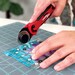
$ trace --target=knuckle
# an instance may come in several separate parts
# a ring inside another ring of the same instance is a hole
[[[53,58],[49,57],[45,60],[44,61],[47,66],[47,67],[53,64],[55,61]]]
[[[35,51],[36,50],[40,49],[40,45],[39,45],[35,47]]]
[[[47,59],[43,62],[48,66],[49,66],[50,62],[49,59]]]
[[[50,44],[51,46],[51,42],[48,38],[47,40],[43,42],[44,45],[48,47],[49,47]]]
[[[65,59],[68,61],[69,65],[70,63],[74,63],[75,61],[72,56],[69,56]]]
[[[65,68],[67,65],[63,62],[65,61],[60,62],[61,64],[59,66],[63,65],[61,66]]]
[[[57,50],[56,55],[58,58],[62,58],[64,54],[63,55],[63,51],[58,51]]]
[[[44,52],[40,47],[38,50],[37,48],[37,52],[39,55],[43,55],[43,51]]]

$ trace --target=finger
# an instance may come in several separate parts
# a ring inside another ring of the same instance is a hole
[[[40,3],[40,0],[37,0],[37,2],[34,9],[34,13],[31,18],[31,19],[35,19],[33,18],[37,16],[35,15],[37,15],[39,10],[41,9],[41,5],[43,5],[43,4],[42,0]]]
[[[44,1],[46,0],[42,1],[38,1],[35,7],[34,12],[34,13],[31,18],[29,22],[31,22],[35,21],[46,8],[52,3],[58,0],[50,0]]]
[[[60,16],[62,12],[63,11],[66,4],[66,0],[60,0],[60,2],[59,0],[57,4],[56,2],[56,8],[53,13],[52,16],[55,17]]]
[[[63,46],[64,42],[61,38],[61,36],[59,35],[55,35],[51,37],[46,40],[35,48],[34,49],[32,52],[33,54],[32,58],[35,59],[36,59],[43,55],[51,50],[56,50],[62,46]],[[58,40],[58,38],[59,38],[59,39]]]
[[[65,31],[62,31],[54,35],[49,37],[48,39],[44,41],[33,49],[32,52],[34,54],[42,47],[46,44],[45,43],[49,42],[48,46],[49,44],[49,46],[53,44],[52,43],[56,44],[55,43],[59,44],[59,42],[63,44],[64,43],[64,39],[65,33],[64,35]],[[53,48],[50,50],[55,50]],[[65,39],[65,41],[66,41],[66,40]]]
[[[75,53],[73,53],[71,54],[64,59],[64,60],[57,64],[54,68],[56,71],[60,71],[70,66],[75,63]]]
[[[42,4],[43,5],[40,5],[36,8],[34,9],[34,13],[31,18],[29,22],[31,22],[35,21],[46,8],[46,5]],[[42,6],[43,6],[43,7],[42,8]]]
[[[50,39],[52,40],[56,38],[56,35],[54,35],[50,37],[46,40],[44,41],[33,49],[32,52],[34,55],[35,53],[35,52],[41,48],[48,39]]]
[[[41,63],[40,66],[43,68],[47,68],[48,67],[57,61],[65,57],[69,54],[73,52],[74,51],[69,49],[67,50],[68,47],[63,47],[58,50],[48,58]]]

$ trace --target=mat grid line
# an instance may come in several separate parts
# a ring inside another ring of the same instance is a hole
[[[13,64],[17,62],[16,60],[15,62],[11,64],[7,61],[11,66],[15,67],[15,70],[14,70],[10,72],[9,71],[9,75],[10,75],[10,73],[14,72],[16,69],[23,73],[25,73],[20,69],[19,68],[21,67],[18,68],[13,65]],[[10,66],[6,66],[4,69],[8,67]],[[20,66],[23,67],[23,66],[24,65]]]
[[[0,67],[1,65],[0,70],[1,71],[3,72],[7,75],[17,75],[15,74],[21,75],[32,75],[30,74],[37,75],[69,75],[69,73],[73,73],[70,75],[75,75],[74,67],[70,67],[64,71],[60,72],[59,73],[54,70],[53,69],[52,67],[48,68],[49,69],[43,70],[41,73],[41,70],[37,70],[33,68],[31,68],[27,70],[25,66],[14,59],[10,57],[5,56],[7,57],[5,58],[4,59],[5,55],[3,53],[4,51],[14,47],[18,47],[17,46],[22,44],[20,43],[19,43],[17,39],[18,35],[18,33],[25,24],[19,23],[12,23],[14,24],[5,25],[7,26],[0,27],[0,36],[1,34],[0,39],[0,58],[2,58],[0,62]],[[54,34],[53,33],[40,29],[37,34],[37,35],[32,38],[32,40],[39,38],[42,40],[44,40],[50,36]],[[8,72],[9,70],[8,71],[4,69],[9,69],[9,67],[13,67],[10,72]],[[1,75],[5,75],[2,73],[0,73]],[[13,63],[10,62],[11,60],[12,62]],[[67,70],[68,74],[66,72]],[[3,68],[2,66],[3,64]],[[19,73],[20,71],[20,74]],[[33,72],[35,73],[32,73]]]

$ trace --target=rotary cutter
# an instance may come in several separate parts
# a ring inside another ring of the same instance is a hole
[[[19,33],[18,37],[19,41],[23,42],[21,43],[26,43],[30,40],[33,35],[37,35],[36,34],[40,26],[51,16],[55,8],[51,3],[45,10],[36,20],[37,21],[35,21],[31,23],[29,23],[23,27]]]

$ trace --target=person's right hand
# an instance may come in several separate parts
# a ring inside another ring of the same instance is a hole
[[[34,12],[29,22],[31,22],[35,21],[42,12],[51,4],[53,4],[56,8],[53,14],[52,13],[52,17],[60,16],[66,4],[66,1],[68,0],[37,0],[36,6],[35,7]]]

